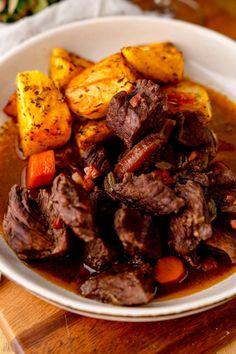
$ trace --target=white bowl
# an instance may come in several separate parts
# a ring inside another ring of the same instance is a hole
[[[126,16],[91,20],[70,24],[50,31],[29,40],[0,59],[0,124],[6,119],[1,110],[10,94],[14,89],[14,84],[17,71],[36,69],[47,72],[50,52],[53,47],[60,46],[79,53],[85,57],[93,60],[97,60],[119,50],[122,46],[160,41],[171,41],[184,51],[186,66],[186,74],[192,78],[225,93],[231,99],[236,100],[236,43],[228,38],[209,30],[183,22],[165,19],[145,17],[130,17]],[[70,311],[88,316],[106,319],[129,321],[151,321],[175,318],[202,311],[217,305],[236,295],[236,274],[232,275],[223,281],[207,289],[194,294],[171,300],[151,303],[145,306],[133,307],[123,307],[104,304],[84,298],[53,284],[28,268],[21,262],[17,258],[4,241],[0,237],[0,269],[6,276],[36,295],[54,304]]]

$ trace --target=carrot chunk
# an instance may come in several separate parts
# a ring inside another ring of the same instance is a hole
[[[155,277],[157,281],[161,284],[164,284],[177,283],[184,279],[186,272],[183,262],[178,258],[174,256],[165,256],[167,257],[160,258],[157,262],[155,268]]]
[[[50,184],[52,181],[54,177],[56,172],[54,151],[53,150],[49,150],[41,153],[31,155],[29,159],[29,161],[27,171],[27,175],[26,184],[29,189],[38,187]]]

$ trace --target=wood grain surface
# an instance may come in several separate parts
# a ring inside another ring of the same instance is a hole
[[[11,347],[17,353],[46,354],[50,353],[63,354],[71,353],[87,354],[94,353],[103,354],[130,353],[151,354],[158,353],[165,354],[200,353],[236,354],[236,299],[207,312],[176,320],[152,323],[126,323],[106,321],[87,318],[66,312],[44,302],[8,280],[4,278],[0,283],[0,326],[3,330],[4,334],[0,331],[0,354],[13,354]],[[198,0],[203,14],[203,25],[236,39],[236,0]],[[132,0],[146,10],[153,9],[153,0]]]
[[[9,342],[16,353],[32,353],[81,354],[99,353],[124,354],[150,354],[159,353],[163,354],[202,353],[215,353],[236,338],[236,299],[210,311],[180,319],[153,323],[126,323],[98,320],[79,316],[59,309],[42,301],[4,278],[0,285],[1,296],[0,301],[0,324]]]

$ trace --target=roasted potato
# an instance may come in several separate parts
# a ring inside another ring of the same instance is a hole
[[[159,81],[165,83],[175,83],[181,81],[183,78],[184,66],[184,62],[182,52],[177,49],[173,44],[169,43],[155,43],[153,44],[140,46],[130,47],[125,47],[122,49],[122,53],[125,58],[130,65],[138,72],[146,78],[156,81]]]
[[[167,93],[169,106],[170,111],[175,112],[187,110],[188,111],[198,111],[202,112],[207,122],[211,119],[212,115],[210,100],[207,92],[205,88],[188,80],[185,80],[180,83],[176,85],[165,87],[163,90]]]
[[[69,140],[71,133],[71,125],[72,121],[70,112],[66,104],[63,99],[62,95],[56,88],[50,78],[46,75],[38,71],[30,71],[18,73],[16,81],[17,89],[17,107],[19,130],[22,150],[25,156],[26,156],[46,150],[64,145]]]
[[[9,98],[9,99],[7,103],[3,109],[4,113],[11,117],[15,119],[17,118],[17,97],[16,92],[13,92]]]
[[[120,53],[118,53],[108,57],[96,64],[86,69],[71,80],[68,85],[65,92],[68,103],[70,108],[76,115],[86,117],[92,119],[100,118],[106,115],[108,105],[112,97],[118,92],[122,90],[129,92],[133,89],[136,78],[136,74],[128,65]]]
[[[81,125],[76,133],[75,138],[78,147],[80,152],[80,155],[83,156],[84,152],[94,145],[99,143],[111,137],[112,136],[112,132],[111,131],[107,126],[106,121],[90,121],[83,124]]]
[[[53,81],[55,85],[59,90],[63,91],[69,82],[74,76],[93,64],[92,62],[70,52],[65,49],[61,48],[54,48],[51,54],[50,60],[49,75]]]

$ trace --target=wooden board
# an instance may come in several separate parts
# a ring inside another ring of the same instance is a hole
[[[236,299],[209,311],[199,314],[180,319],[151,323],[129,323],[106,321],[82,317],[59,309],[35,297],[10,281],[4,279],[0,284],[0,325],[16,353],[39,353],[47,354],[51,353],[64,354],[68,353],[73,354],[106,353],[113,354],[134,354],[138,353],[147,354],[159,353],[163,354],[202,353],[214,353],[236,338]]]

